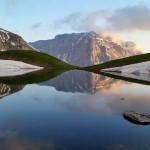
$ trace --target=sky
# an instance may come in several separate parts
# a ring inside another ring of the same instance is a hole
[[[119,38],[123,40],[136,42],[143,52],[150,52],[150,1],[148,0],[0,0],[0,11],[1,9],[0,18],[0,27],[18,34],[22,36],[26,41],[30,42],[38,40],[50,39],[59,34],[77,32],[83,32],[94,31],[98,33],[103,33],[113,35],[111,36]]]

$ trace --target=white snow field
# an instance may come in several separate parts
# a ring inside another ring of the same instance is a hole
[[[37,71],[43,69],[43,67],[41,67],[25,63],[20,61],[8,60],[0,60],[0,77],[4,77],[15,76],[21,75],[35,71]]]
[[[121,67],[117,67],[105,69],[101,70],[103,71],[106,72],[104,71],[110,72],[108,71],[113,72],[120,72],[122,74],[126,73],[137,74],[150,74],[150,61],[146,61],[146,62],[139,63],[128,65],[127,65]]]

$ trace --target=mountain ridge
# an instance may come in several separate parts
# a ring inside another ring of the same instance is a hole
[[[18,50],[37,50],[35,49],[30,45],[20,36],[16,34],[1,28],[0,29],[0,51],[15,50],[13,49]]]
[[[111,37],[105,37],[102,35],[98,34],[94,32],[84,32],[80,33],[74,33],[68,34],[70,33],[60,35],[56,35],[54,39],[45,40],[41,40],[29,43],[31,44],[31,45],[42,52],[44,52],[56,57],[68,63],[82,67],[99,64],[108,61],[120,58],[122,58],[139,54],[141,54],[141,52],[136,48],[136,44],[130,41],[124,42],[121,41],[120,43],[114,42]]]

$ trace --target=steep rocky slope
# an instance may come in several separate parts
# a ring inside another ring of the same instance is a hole
[[[54,39],[46,40],[42,40],[31,43],[30,44],[37,49],[41,51],[52,55],[64,61],[74,65],[83,66],[93,65],[97,64],[111,60],[121,58],[138,54],[142,53],[136,49],[136,44],[132,42],[115,42],[109,37],[105,37],[94,32],[88,32],[86,33],[75,33],[69,34],[57,35]]]
[[[1,28],[0,29],[0,51],[13,50],[31,50],[29,49],[33,50],[34,48],[27,43],[23,38],[18,35],[11,32],[5,30]]]

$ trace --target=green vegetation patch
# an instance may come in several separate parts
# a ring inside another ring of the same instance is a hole
[[[102,69],[117,67],[122,67],[120,66],[128,65],[132,64],[139,63],[146,61],[150,61],[150,53],[146,53],[148,54],[144,54],[132,56],[120,59],[118,59],[110,61],[100,64],[92,66],[81,68],[84,70],[96,72],[101,70]]]
[[[35,51],[29,50],[12,50],[8,51],[1,51],[0,54],[0,59],[11,60],[21,61],[27,63],[38,66],[44,67],[48,69],[50,68],[57,69],[72,69],[76,68],[76,67],[66,63],[54,57],[47,54]]]

